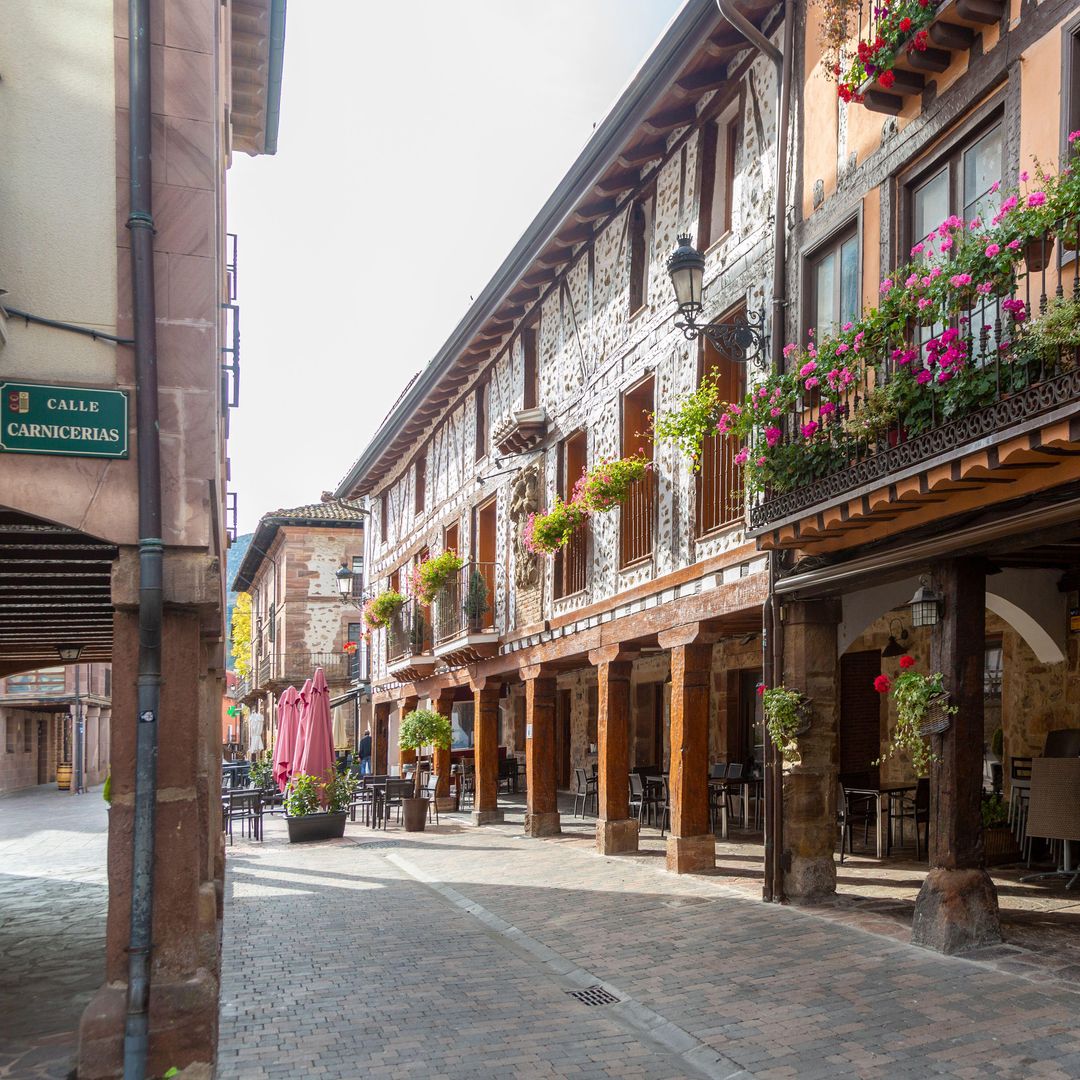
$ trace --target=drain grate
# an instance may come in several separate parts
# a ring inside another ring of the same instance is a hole
[[[597,984],[584,989],[572,991],[567,991],[568,995],[588,1006],[603,1006],[617,1003],[621,1000]]]
[[[364,843],[356,842],[355,845],[362,850],[373,850],[396,849],[401,845],[396,841],[376,841]]]

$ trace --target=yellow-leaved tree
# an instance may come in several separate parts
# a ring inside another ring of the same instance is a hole
[[[251,623],[252,605],[250,593],[243,592],[238,595],[236,604],[233,611],[231,625],[231,650],[235,665],[235,670],[241,679],[247,679],[251,670],[251,644],[252,630]]]

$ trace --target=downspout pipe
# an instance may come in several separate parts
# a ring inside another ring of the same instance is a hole
[[[786,249],[788,138],[790,123],[792,68],[794,48],[794,0],[784,0],[784,46],[780,50],[754,26],[735,6],[734,0],[716,0],[720,13],[751,44],[775,65],[777,81],[777,147],[774,208],[774,251],[770,332],[772,368],[777,372],[782,371],[786,304]],[[766,741],[766,831],[763,899],[768,902],[783,901],[783,780],[782,761],[778,749]],[[779,601],[775,594],[775,584],[779,573],[778,554],[769,552],[769,590],[763,609],[763,677],[775,687],[783,682],[783,631]]]
[[[154,223],[152,209],[150,0],[129,0],[129,74],[130,212],[129,217],[136,387],[139,580],[138,618],[139,626],[136,738],[127,1010],[124,1039],[124,1080],[145,1080],[149,1045],[150,958],[152,939],[158,732],[160,697],[163,588],[163,560],[154,261]]]

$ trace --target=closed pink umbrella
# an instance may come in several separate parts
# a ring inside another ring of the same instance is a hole
[[[294,686],[289,686],[278,701],[278,726],[273,755],[273,776],[279,790],[283,791],[294,768],[299,716],[299,696]]]
[[[307,679],[298,693],[297,698],[297,723],[296,734],[292,756],[290,775],[303,771],[300,764],[303,755],[306,738],[312,681],[311,679]]]
[[[316,669],[311,681],[307,707],[301,717],[302,748],[298,758],[298,771],[322,779],[331,774],[334,766],[334,747],[328,688],[322,667]]]

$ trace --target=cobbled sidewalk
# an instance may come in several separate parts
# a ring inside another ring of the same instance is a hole
[[[764,905],[716,879],[668,875],[647,859],[601,858],[576,839],[529,840],[520,835],[520,822],[477,829],[446,815],[442,826],[419,835],[349,826],[344,841],[288,846],[280,819],[270,821],[263,844],[240,840],[228,853],[219,1071],[222,1077],[783,1077],[1080,1077],[1080,995],[964,960],[941,957],[901,942],[792,908]],[[618,1001],[589,1007],[568,994],[591,985],[604,988]]]
[[[75,1066],[78,1024],[82,1011],[105,977],[105,926],[107,903],[107,813],[100,786],[76,797],[49,784],[0,798],[0,1070],[0,1078],[66,1078]]]

